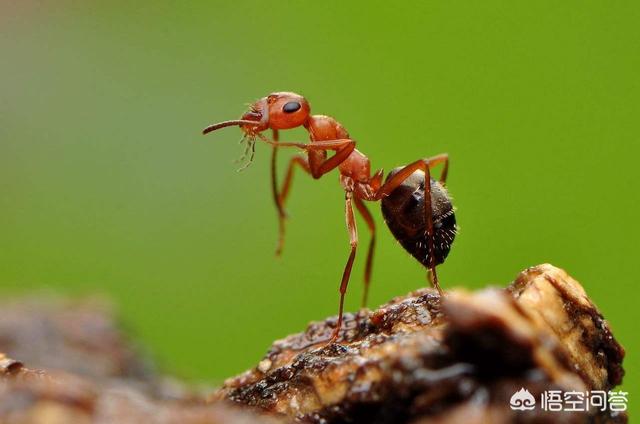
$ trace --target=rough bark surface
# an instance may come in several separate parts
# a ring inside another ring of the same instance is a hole
[[[176,380],[160,376],[122,334],[109,309],[94,302],[48,301],[44,302],[22,301],[0,306],[0,349],[9,356],[0,355],[0,423],[271,423],[298,422],[323,423],[392,423],[627,422],[626,414],[603,411],[572,412],[516,411],[509,409],[510,397],[523,386],[538,400],[544,390],[609,390],[622,382],[624,349],[614,340],[608,325],[580,285],[562,270],[545,264],[525,270],[507,289],[488,289],[476,292],[451,291],[442,299],[434,290],[424,289],[395,299],[373,311],[364,310],[347,316],[339,343],[327,344],[336,323],[335,317],[309,325],[306,331],[275,342],[257,367],[226,381],[223,387],[208,395],[193,391]]]
[[[306,331],[276,342],[256,368],[227,381],[212,398],[226,399],[261,410],[280,414],[303,422],[324,423],[412,423],[433,422],[442,423],[573,422],[626,422],[626,415],[599,411],[577,412],[514,411],[509,407],[510,397],[523,386],[538,400],[545,390],[581,391],[610,389],[621,383],[624,351],[613,337],[607,323],[578,283],[563,271],[550,265],[542,265],[523,271],[507,289],[488,289],[474,293],[451,291],[442,299],[434,290],[425,289],[394,299],[374,312],[364,311],[347,317],[339,344],[326,345],[335,324],[334,319],[311,324]]]

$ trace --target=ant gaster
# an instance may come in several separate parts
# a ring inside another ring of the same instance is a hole
[[[457,230],[452,204],[444,185],[446,180],[449,162],[448,154],[441,154],[430,158],[420,159],[405,166],[393,169],[383,183],[383,169],[371,174],[370,160],[355,148],[355,143],[343,126],[332,117],[323,115],[311,115],[309,103],[303,96],[289,92],[276,92],[258,100],[239,120],[226,121],[212,125],[204,129],[203,134],[228,126],[239,126],[250,143],[253,150],[256,137],[273,146],[271,165],[272,177],[272,192],[279,216],[279,238],[275,254],[280,254],[284,244],[285,220],[287,216],[284,208],[290,189],[295,167],[299,167],[316,179],[338,167],[340,175],[340,182],[345,192],[345,213],[350,242],[350,252],[343,273],[340,285],[340,299],[338,320],[330,341],[334,341],[339,337],[343,316],[343,303],[358,244],[358,237],[354,215],[353,206],[359,211],[371,232],[364,277],[365,284],[362,303],[366,305],[371,274],[376,232],[374,219],[363,201],[381,201],[383,216],[392,233],[402,246],[429,270],[429,279],[434,287],[442,294],[436,272],[436,266],[445,260]],[[278,189],[276,174],[276,156],[278,147],[295,147],[305,152],[291,157],[282,186]],[[309,132],[310,143],[279,142],[278,131],[302,126]],[[431,168],[440,164],[444,165],[438,182],[431,178]],[[273,131],[273,140],[268,139],[261,133],[269,129]],[[328,158],[328,151],[335,151],[332,156]]]

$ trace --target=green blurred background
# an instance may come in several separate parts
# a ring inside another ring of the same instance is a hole
[[[309,98],[314,112],[332,115],[344,124],[376,168],[390,168],[445,151],[452,156],[449,184],[462,230],[440,274],[445,288],[505,285],[523,268],[547,261],[564,268],[582,282],[627,349],[625,389],[630,390],[630,407],[640,392],[637,286],[638,200],[637,173],[640,91],[640,4],[629,1],[449,2],[396,3],[348,2],[171,2],[1,1],[0,20],[0,283],[4,295],[48,289],[70,294],[104,293],[116,300],[127,327],[155,353],[163,367],[188,378],[218,382],[255,364],[273,340],[304,328],[307,322],[336,313],[338,280],[348,253],[341,191],[335,173],[315,182],[299,173],[288,207],[291,217],[284,257],[275,259],[276,219],[268,183],[269,148],[259,145],[254,166],[239,174],[233,160],[240,156],[239,131],[231,128],[203,138],[199,132],[208,123],[240,116],[247,103],[276,90],[297,91]],[[426,284],[423,269],[398,246],[382,222],[378,204],[373,209],[380,231],[371,298],[372,306]],[[358,256],[346,309],[358,309],[365,248]],[[283,139],[302,140],[305,134],[299,130],[283,133]],[[360,220],[361,245],[366,246],[368,233]]]

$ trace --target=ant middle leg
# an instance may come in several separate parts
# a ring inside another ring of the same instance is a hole
[[[367,305],[368,295],[370,284],[372,269],[372,265],[375,247],[376,235],[376,229],[374,219],[362,200],[358,196],[354,196],[354,203],[365,221],[371,234],[371,237],[368,249],[364,278],[364,288],[361,307],[366,307]]]
[[[433,286],[442,296],[443,292],[438,282],[435,260],[434,235],[431,195],[431,176],[430,169],[443,162],[444,166],[439,182],[444,183],[447,175],[449,158],[447,154],[442,154],[433,157],[419,160],[412,163],[404,167],[383,184],[377,192],[375,196],[378,201],[393,192],[397,188],[408,178],[415,172],[420,170],[424,172],[424,207],[425,231],[428,243],[429,267],[429,271],[431,278],[429,279]]]
[[[340,296],[338,322],[329,342],[330,343],[335,342],[339,336],[343,320],[344,300],[357,249],[358,241],[357,227],[356,226],[352,204],[353,192],[347,191],[345,193],[345,215],[347,228],[349,233],[350,243],[350,254],[344,269],[342,278],[339,290]]]

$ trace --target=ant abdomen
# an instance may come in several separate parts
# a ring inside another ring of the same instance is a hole
[[[408,252],[427,268],[443,263],[449,252],[457,231],[454,209],[449,196],[445,187],[437,181],[431,178],[431,196],[435,262],[431,264],[429,254],[429,241],[427,236],[424,209],[425,202],[424,175],[423,171],[416,171],[390,194],[382,199],[381,206],[383,217],[392,234]],[[398,166],[387,175],[387,180],[403,168]]]

